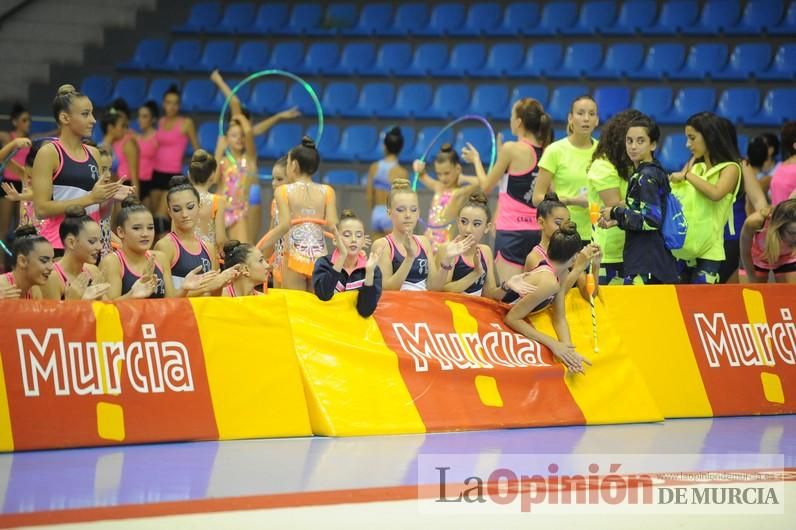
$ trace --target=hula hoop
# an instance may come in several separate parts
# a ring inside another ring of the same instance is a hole
[[[321,104],[316,92],[310,84],[302,78],[289,72],[277,69],[266,69],[252,74],[241,81],[232,88],[230,94],[225,100],[220,112],[218,125],[219,131],[219,136],[224,136],[224,120],[227,109],[231,100],[241,88],[253,80],[263,77],[272,75],[287,77],[300,84],[310,96],[314,103],[316,111],[318,123],[317,128],[317,136],[314,140],[318,146],[322,137],[324,126],[324,118]]]
[[[0,246],[5,253],[10,257],[14,257],[13,256],[12,252],[11,252],[3,241],[4,240],[0,239]]]
[[[479,121],[489,130],[492,144],[491,149],[491,154],[489,168],[493,166],[496,160],[497,152],[497,143],[495,133],[490,123],[483,117],[479,115],[465,115],[449,123],[440,130],[428,146],[419,160],[424,163],[433,146],[437,143],[444,133],[454,126],[463,121],[472,120]],[[419,173],[415,172],[413,176],[412,190],[416,191]]]

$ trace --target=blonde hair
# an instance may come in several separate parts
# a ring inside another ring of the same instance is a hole
[[[789,199],[780,203],[772,210],[762,212],[769,218],[768,229],[765,236],[764,247],[764,253],[769,263],[772,264],[776,263],[780,255],[780,242],[782,238],[782,231],[784,231],[788,224],[796,222],[796,199]]]
[[[400,194],[405,193],[416,194],[414,190],[412,190],[409,180],[400,178],[394,179],[391,183],[391,190],[387,198],[386,202],[386,206],[390,209],[394,197]]]

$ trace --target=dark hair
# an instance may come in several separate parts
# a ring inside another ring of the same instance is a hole
[[[273,167],[286,167],[287,165],[287,156],[283,155],[274,162]]]
[[[764,135],[758,135],[749,142],[747,149],[747,158],[751,166],[756,167],[762,167],[769,157],[769,146]]]
[[[594,103],[596,107],[597,103],[596,100],[592,96],[588,94],[584,94],[579,96],[572,100],[570,107],[569,114],[572,114],[574,111],[574,107],[577,102],[584,100],[588,100]],[[571,126],[568,122],[567,127],[567,135],[572,134],[574,129],[573,130]]]
[[[76,99],[86,97],[85,95],[77,91],[73,85],[69,84],[64,84],[59,87],[53,102],[53,115],[57,124],[61,124],[59,118],[62,112],[68,112],[72,104]]]
[[[64,214],[64,218],[59,228],[59,235],[62,242],[65,242],[66,238],[70,235],[77,237],[86,223],[95,222],[92,218],[88,216],[86,211],[83,207],[77,206],[72,206],[67,208]]]
[[[577,231],[577,227],[575,223],[571,221],[564,221],[551,237],[547,252],[549,259],[559,263],[564,263],[570,260],[582,247],[582,241]]]
[[[198,202],[200,199],[199,193],[191,183],[188,177],[178,175],[172,177],[169,181],[169,187],[167,193],[167,203],[170,203],[170,199],[173,194],[183,191],[191,191],[195,196]]]
[[[217,168],[217,162],[213,156],[208,152],[202,149],[197,149],[193,154],[189,166],[189,177],[193,183],[202,185],[206,183],[215,172]]]
[[[640,127],[645,129],[651,142],[657,143],[660,138],[660,129],[656,122],[646,115],[642,114],[642,115],[632,119],[627,123],[627,127],[625,131],[625,136],[631,127]]]
[[[41,243],[45,243],[49,244],[48,240],[37,232],[36,228],[32,225],[22,225],[17,228],[14,233],[14,239],[11,246],[12,258],[15,264],[19,256],[27,256],[32,251],[36,244]]]
[[[492,218],[491,210],[488,203],[488,198],[482,191],[478,191],[473,193],[469,196],[467,201],[462,207],[459,212],[461,214],[462,209],[469,207],[479,208],[483,210],[486,214],[487,222],[490,222]]]
[[[251,244],[243,243],[237,240],[229,240],[223,245],[224,261],[223,265],[225,270],[239,264],[244,264],[248,258],[249,254],[254,248]]]
[[[350,220],[354,220],[362,222],[358,215],[354,211],[350,209],[344,209],[340,215],[338,223],[339,227],[343,221]]]
[[[115,227],[123,227],[124,224],[133,213],[144,212],[150,213],[149,210],[136,198],[131,196],[124,199],[121,203],[121,207],[116,215],[115,222]]]
[[[15,103],[12,107],[10,114],[10,118],[12,122],[16,120],[23,114],[29,112],[27,108],[23,104],[19,103]]]
[[[552,121],[549,115],[545,113],[544,109],[540,102],[532,98],[525,98],[515,102],[515,108],[516,116],[521,119],[523,127],[526,131],[535,135],[538,142],[544,147],[552,140]]]
[[[115,109],[117,111],[125,114],[129,119],[131,112],[130,106],[124,98],[119,97],[113,100],[111,104],[111,108]]]
[[[612,164],[621,178],[624,180],[628,180],[632,163],[627,154],[626,143],[626,134],[629,122],[644,115],[636,109],[627,109],[612,116],[602,127],[599,141],[592,157],[592,162],[601,158],[606,160]]]
[[[150,112],[155,121],[159,116],[159,108],[156,102],[152,100],[148,100],[143,104],[141,108],[147,108]]]
[[[796,121],[788,121],[783,126],[781,130],[782,154],[782,159],[785,160],[796,154],[796,150],[794,150],[794,143],[796,143]]]
[[[444,163],[448,162],[454,165],[460,165],[460,159],[458,154],[450,143],[445,143],[441,145],[440,149],[435,158],[435,163]]]
[[[703,136],[704,142],[712,164],[717,164],[732,161],[737,162],[740,158],[737,147],[737,137],[734,138],[730,135],[725,122],[715,114],[708,112],[701,112],[691,116],[686,122],[686,126],[691,126]],[[703,161],[703,158],[696,161],[699,162]]]
[[[312,175],[317,171],[320,163],[320,157],[314,141],[309,136],[304,136],[300,144],[290,150],[288,155],[289,159],[297,162],[300,170],[303,174]]]
[[[760,135],[764,138],[768,146],[773,149],[774,157],[778,155],[780,151],[780,140],[778,136],[774,133],[769,132],[765,132]]]
[[[555,192],[549,192],[545,194],[544,198],[537,208],[537,216],[546,219],[552,212],[555,208],[566,208],[565,204],[561,202],[558,196]]]
[[[176,95],[179,98],[181,98],[181,93],[177,84],[171,84],[164,93],[163,98],[164,100],[166,96],[172,94]]]
[[[103,134],[107,134],[108,130],[111,125],[116,126],[120,119],[126,116],[123,111],[121,111],[113,107],[111,107],[105,111],[102,116],[100,122],[101,129]]]
[[[36,156],[41,148],[48,143],[52,142],[52,138],[40,138],[32,140],[30,150],[29,150],[25,160],[25,165],[32,168],[35,161]]]
[[[400,127],[395,126],[387,132],[384,138],[384,144],[386,151],[390,154],[399,155],[404,145],[404,139]]]

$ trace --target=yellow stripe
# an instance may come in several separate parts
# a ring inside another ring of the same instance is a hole
[[[5,452],[10,452],[14,450],[14,445],[7,391],[2,360],[3,356],[0,353],[0,451]]]

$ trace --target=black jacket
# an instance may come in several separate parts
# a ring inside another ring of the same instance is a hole
[[[378,267],[374,270],[373,285],[369,286],[364,285],[366,272],[364,267],[358,267],[349,275],[344,268],[339,273],[334,268],[331,255],[319,258],[315,263],[312,279],[314,292],[320,300],[327,301],[331,299],[336,292],[341,292],[355,290],[359,291],[357,301],[357,311],[361,316],[366,317],[372,315],[376,308],[382,292],[382,274]]]

